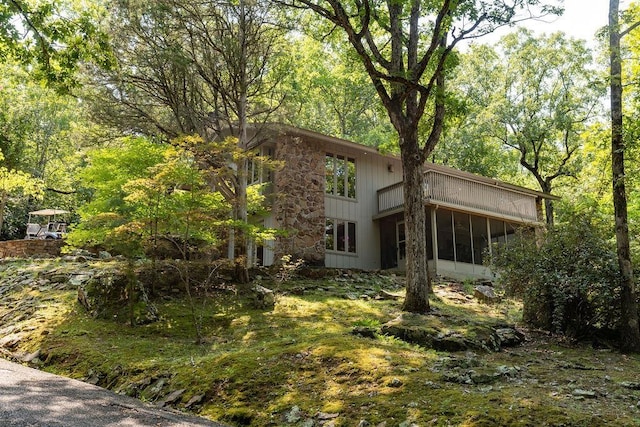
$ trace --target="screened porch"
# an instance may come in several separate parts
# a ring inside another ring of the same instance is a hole
[[[541,193],[492,180],[442,168],[444,170],[427,170],[425,187],[427,240],[426,244],[430,270],[434,273],[449,277],[466,278],[491,278],[491,271],[485,266],[485,259],[492,249],[492,243],[502,243],[514,238],[519,229],[533,236],[535,227],[540,224],[537,206]],[[403,186],[401,182],[378,190],[378,214],[373,217],[379,224],[381,248],[381,265],[383,269],[394,268],[405,270],[406,237],[403,207]]]

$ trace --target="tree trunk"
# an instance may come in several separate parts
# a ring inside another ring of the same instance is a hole
[[[426,229],[425,225],[426,217],[424,199],[424,172],[417,140],[417,132],[414,131],[407,135],[400,145],[403,166],[405,219],[406,235],[406,295],[402,310],[417,313],[425,313],[430,311],[429,296],[431,289],[431,283],[427,263],[426,238]]]
[[[248,223],[247,202],[247,158],[243,157],[238,166],[238,178],[239,183],[236,194],[237,198],[237,218],[245,227]],[[239,283],[249,283],[249,278],[248,270],[251,260],[251,255],[248,251],[250,247],[249,240],[250,239],[245,230],[238,228],[236,232],[237,241],[243,245],[241,254],[243,254],[236,263],[236,278]]]
[[[247,93],[248,93],[246,53],[247,44],[246,33],[245,33],[247,25],[246,19],[245,0],[239,0],[239,24],[238,28],[239,58],[239,80],[238,84],[239,94],[238,105],[239,145],[242,150],[248,150],[247,121]],[[248,188],[248,161],[246,156],[243,156],[238,165],[238,172],[237,205],[238,220],[244,225],[248,225],[247,186]],[[249,241],[250,237],[246,232],[245,230],[237,230],[238,236],[238,240],[243,246],[244,257],[236,265],[236,271],[237,280],[241,283],[249,283],[249,277],[248,270],[252,262],[252,254],[248,252],[252,246]]]
[[[0,195],[0,234],[1,236],[3,225],[4,227],[4,221],[6,204],[8,199],[8,195],[6,191],[2,191]]]
[[[546,223],[549,229],[554,226],[554,205],[553,201],[549,198],[545,198],[544,201],[545,211],[545,215]],[[541,186],[543,193],[546,194],[551,195],[552,189],[552,185],[550,181],[548,182],[545,181]]]
[[[635,286],[630,254],[627,205],[624,164],[624,155],[625,147],[623,137],[622,94],[622,68],[620,52],[620,42],[621,34],[619,26],[619,0],[610,0],[609,17],[610,69],[611,115],[612,170],[613,186],[613,200],[615,215],[615,228],[618,262],[621,274],[621,307],[620,338],[622,351],[640,352],[640,334]]]

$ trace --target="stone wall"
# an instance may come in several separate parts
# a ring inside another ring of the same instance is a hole
[[[291,255],[294,260],[300,258],[311,265],[324,265],[325,252],[324,239],[325,228],[324,195],[325,165],[324,167],[325,152],[321,145],[294,136],[281,136],[277,143],[275,153],[275,159],[284,162],[284,167],[277,172],[274,179],[276,199],[274,205],[274,216],[279,228],[285,230],[289,235],[277,239],[275,251],[275,260],[279,260],[284,255]]]
[[[46,239],[44,240],[22,240],[0,241],[0,258],[24,258],[36,256],[56,257],[60,255],[60,250],[64,243],[62,240]]]

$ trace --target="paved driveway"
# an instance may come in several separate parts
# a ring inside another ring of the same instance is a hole
[[[158,426],[176,427],[191,426],[224,427],[223,425],[198,418],[159,409],[132,398],[122,396],[96,386],[35,370],[0,359],[0,427],[81,427],[123,426],[127,427]]]

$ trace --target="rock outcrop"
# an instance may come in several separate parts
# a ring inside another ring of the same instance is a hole
[[[446,328],[436,315],[422,315],[411,313],[404,313],[381,327],[381,334],[393,336],[399,339],[428,348],[451,352],[473,350],[498,351],[504,347],[519,345],[524,341],[524,335],[514,327],[502,324],[489,324],[465,322],[454,324],[450,321]]]

